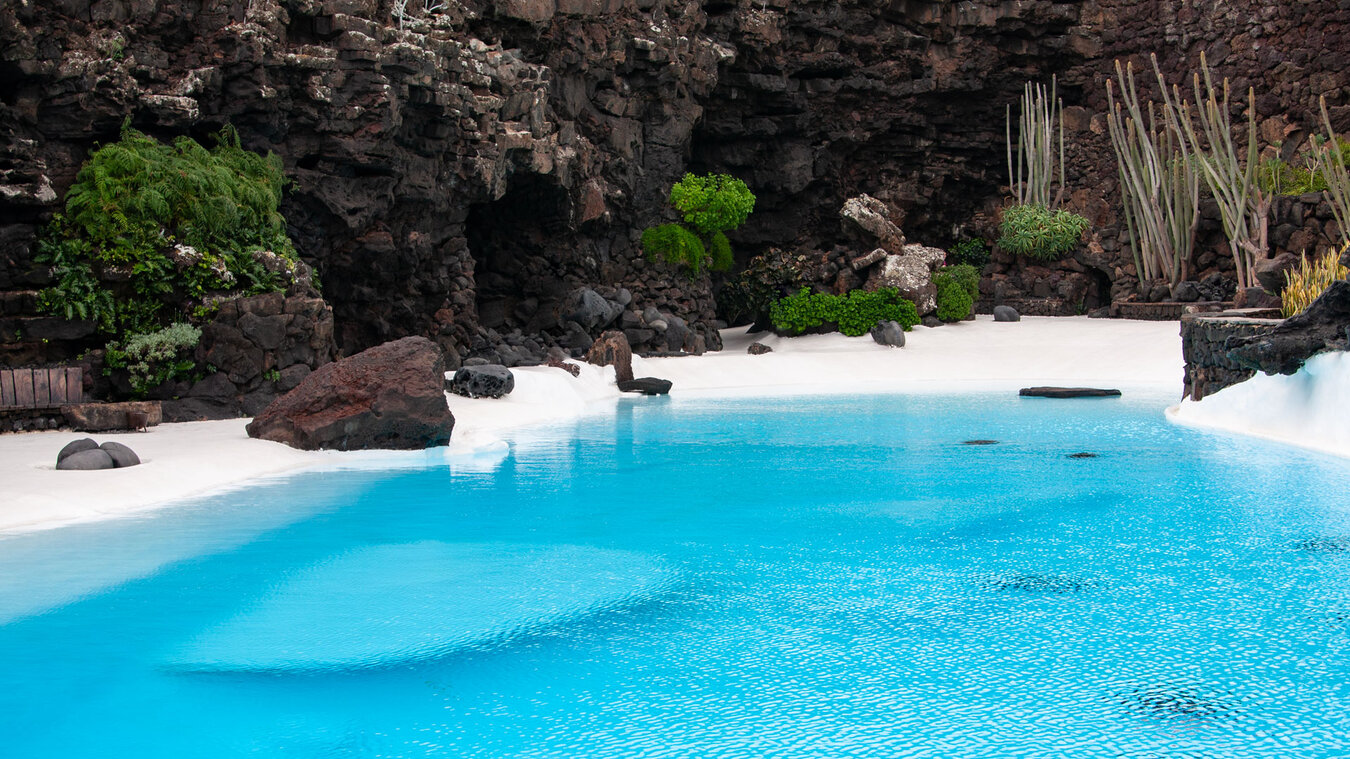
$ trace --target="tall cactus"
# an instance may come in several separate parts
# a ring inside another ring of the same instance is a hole
[[[1053,77],[1048,93],[1043,84],[1026,83],[1021,100],[1021,112],[1018,124],[1018,139],[1015,158],[1012,137],[1011,106],[1008,106],[1005,120],[1005,132],[1010,188],[1019,205],[1038,205],[1053,209],[1059,205],[1064,191],[1064,138],[1062,121],[1059,117],[1062,110],[1062,102],[1056,98],[1056,81]],[[1058,167],[1058,188],[1055,196],[1050,194]],[[1058,153],[1055,149],[1056,127],[1058,127]]]
[[[1319,99],[1322,123],[1326,133],[1326,141],[1314,144],[1312,152],[1315,169],[1324,177],[1327,184],[1330,204],[1337,223],[1342,242],[1350,245],[1350,173],[1347,169],[1345,156],[1331,123],[1326,103],[1325,96]]]
[[[1166,278],[1172,290],[1187,276],[1198,222],[1199,188],[1200,180],[1179,125],[1181,121],[1189,121],[1189,106],[1183,102],[1178,113],[1168,102],[1162,106],[1162,122],[1160,127],[1152,101],[1147,104],[1147,118],[1138,98],[1132,64],[1123,68],[1117,60],[1116,74],[1121,92],[1121,102],[1116,102],[1111,81],[1107,81],[1108,111],[1108,130],[1117,159],[1125,218],[1140,287],[1151,279]],[[1154,59],[1159,87],[1166,88]]]
[[[1229,82],[1225,77],[1222,83],[1222,99],[1214,85],[1204,53],[1201,53],[1201,72],[1192,75],[1199,132],[1190,119],[1179,120],[1183,135],[1218,206],[1234,260],[1239,288],[1255,284],[1254,267],[1256,261],[1265,257],[1268,250],[1268,217],[1273,198],[1270,191],[1262,189],[1257,180],[1259,161],[1254,90],[1248,89],[1246,161],[1239,158],[1231,126]],[[1175,87],[1170,95],[1165,88],[1163,94],[1169,106],[1180,112],[1181,99]]]

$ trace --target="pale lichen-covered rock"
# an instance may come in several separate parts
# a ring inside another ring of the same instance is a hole
[[[897,252],[905,243],[905,236],[898,226],[891,221],[889,208],[881,201],[866,194],[847,199],[840,210],[840,216],[845,222],[846,229],[850,224],[863,232],[877,244],[891,252]]]
[[[941,249],[915,244],[901,246],[901,253],[887,256],[884,261],[874,269],[865,286],[866,290],[875,290],[886,287],[893,287],[900,291],[901,295],[915,303],[918,314],[931,313],[936,307],[936,289],[931,280],[933,268],[944,260],[946,254]]]

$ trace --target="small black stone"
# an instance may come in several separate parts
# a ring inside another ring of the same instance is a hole
[[[964,441],[960,444],[970,446],[982,446],[998,444],[1001,441],[988,439],[973,439]]]
[[[1068,454],[1066,458],[1077,459],[1088,459],[1097,458],[1099,454],[1088,452],[1075,452],[1077,453]]]

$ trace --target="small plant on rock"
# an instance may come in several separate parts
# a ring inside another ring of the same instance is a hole
[[[1287,318],[1297,315],[1307,309],[1333,282],[1350,276],[1350,269],[1340,263],[1341,254],[1350,249],[1349,242],[1339,252],[1332,250],[1310,262],[1307,256],[1303,256],[1299,268],[1285,273],[1286,287],[1281,291],[1282,315]]]
[[[691,278],[706,268],[716,271],[729,270],[734,262],[731,244],[724,232],[738,228],[753,210],[756,198],[743,181],[726,174],[712,174],[701,176],[687,174],[670,189],[669,202],[682,216],[683,224],[673,223],[647,229],[642,236],[642,246],[648,258],[685,266]]]
[[[733,326],[745,323],[767,325],[769,321],[769,310],[776,301],[788,294],[795,292],[806,283],[804,268],[806,256],[777,249],[772,249],[751,259],[746,268],[728,280],[717,295],[717,303],[722,316]]]
[[[1065,210],[1052,211],[1043,206],[1035,205],[1019,205],[1005,209],[1000,227],[1001,234],[998,245],[1012,253],[1046,261],[1056,260],[1075,249],[1090,224],[1084,217]]]
[[[195,348],[201,338],[201,330],[187,323],[176,323],[157,331],[129,336],[123,343],[108,343],[105,359],[108,368],[126,370],[134,395],[144,397],[155,388],[167,382],[189,376],[196,365],[188,353]]]

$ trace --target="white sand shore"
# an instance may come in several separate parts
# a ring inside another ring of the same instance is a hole
[[[724,333],[725,350],[700,357],[634,359],[635,374],[673,380],[673,396],[895,392],[955,393],[1015,389],[1034,384],[1092,385],[1179,395],[1183,368],[1177,323],[1028,317],[1017,323],[995,323],[987,316],[975,321],[932,329],[916,327],[902,350],[878,346],[869,337],[815,336],[786,339],[770,335],[755,336],[775,350],[763,356],[748,356],[744,350],[753,339],[737,328]],[[299,452],[280,444],[248,439],[242,420],[162,425],[146,433],[92,435],[97,441],[115,440],[127,443],[144,459],[141,467],[97,472],[57,472],[52,466],[62,445],[85,434],[69,432],[42,432],[0,436],[0,533],[28,531],[138,513],[241,484],[263,476],[306,467],[391,466],[426,463],[429,454],[374,452]],[[504,453],[503,432],[524,425],[564,420],[609,407],[620,395],[613,383],[613,369],[585,366],[579,379],[552,367],[515,368],[516,390],[503,400],[449,399],[457,424],[450,449],[429,456],[471,468],[474,455]]]

